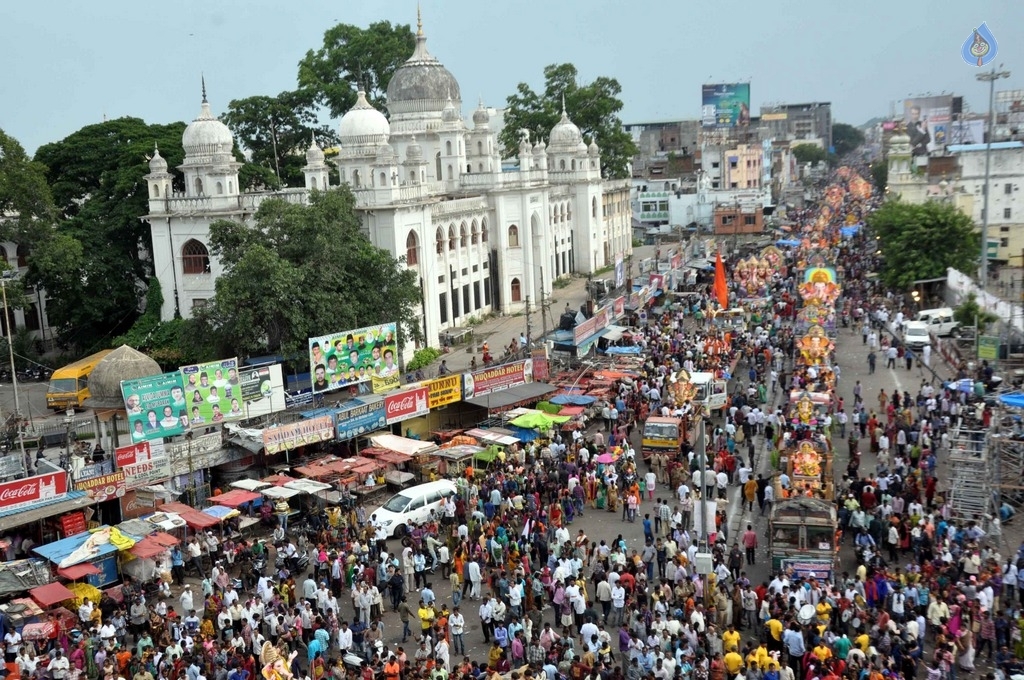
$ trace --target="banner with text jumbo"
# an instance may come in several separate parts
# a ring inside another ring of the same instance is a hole
[[[129,424],[129,431],[133,442],[146,441],[185,434],[189,426],[189,406],[185,396],[182,374],[178,371],[137,379],[121,381],[121,389]]]
[[[398,375],[397,352],[397,326],[395,322],[316,337],[309,338],[310,373],[313,392],[325,392],[368,381],[373,377],[384,378]]]
[[[466,400],[482,396],[533,381],[533,359],[526,359],[494,367],[488,368],[472,373],[463,374],[463,392]]]
[[[216,423],[243,419],[245,415],[236,358],[180,367],[188,408],[189,424],[191,428],[202,428]]]

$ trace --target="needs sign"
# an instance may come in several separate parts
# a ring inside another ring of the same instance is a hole
[[[167,454],[162,442],[142,442],[137,444],[116,448],[115,453],[115,459],[118,467],[124,475],[124,485],[127,490],[158,483],[170,478],[172,474],[170,458]]]

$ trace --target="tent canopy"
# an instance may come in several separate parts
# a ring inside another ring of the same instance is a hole
[[[249,491],[255,491],[270,485],[267,483],[262,481],[251,479],[242,479],[231,483],[230,486],[237,489],[241,489]]]
[[[597,400],[596,397],[584,395],[570,394],[560,394],[550,399],[550,402],[554,404],[568,404],[582,406],[587,406],[593,403]]]
[[[475,428],[466,432],[467,435],[489,444],[499,444],[508,446],[521,441],[508,430]]]
[[[211,497],[210,501],[218,505],[235,508],[261,498],[261,494],[254,492],[241,489],[234,489],[218,496]]]
[[[546,382],[534,382],[520,385],[466,400],[469,404],[488,409],[498,409],[522,402],[535,401],[557,389]]]
[[[33,548],[33,552],[45,558],[54,564],[59,564],[70,556],[88,541],[93,532],[84,532],[73,536]],[[94,561],[108,556],[117,553],[120,548],[112,541],[96,545],[96,551],[85,559],[78,561]],[[109,529],[110,527],[103,526],[99,529]]]
[[[302,493],[300,490],[284,486],[274,486],[262,490],[263,495],[276,499],[289,499]]]
[[[58,582],[54,582],[49,584],[31,589],[28,594],[38,603],[44,607],[49,607],[63,601],[74,598],[76,595],[63,584]]]
[[[276,474],[263,479],[262,481],[267,484],[277,486],[281,486],[289,482],[294,480],[294,478],[283,474]]]
[[[142,558],[152,558],[168,550],[168,547],[160,544],[150,538],[146,538],[138,543],[130,549],[130,552],[137,557]]]
[[[553,425],[564,423],[571,419],[569,416],[562,416],[546,414],[540,411],[534,411],[534,412],[522,415],[509,422],[513,425],[528,429],[550,429]]]
[[[206,514],[220,521],[239,514],[236,509],[225,506],[216,505],[204,509],[201,514]]]
[[[314,494],[332,489],[332,485],[330,484],[309,479],[300,479],[289,483],[282,488],[296,490],[303,493]]]
[[[433,442],[417,440],[390,434],[371,435],[370,440],[374,446],[405,454],[409,456],[414,456],[431,451],[437,447]]]
[[[96,575],[101,573],[99,569],[89,562],[77,564],[66,568],[60,568],[56,571],[59,575],[70,580],[77,580],[90,575]]]

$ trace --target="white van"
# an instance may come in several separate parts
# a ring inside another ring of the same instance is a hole
[[[938,337],[942,337],[950,335],[960,325],[954,319],[954,310],[948,307],[920,310],[916,315],[915,320],[924,322],[928,324],[930,332]]]
[[[917,351],[926,345],[930,345],[929,324],[923,321],[910,321],[905,324],[903,334],[904,343],[910,348]]]
[[[456,485],[450,480],[440,480],[407,488],[394,495],[379,508],[372,513],[385,529],[389,537],[395,536],[399,537],[404,536],[410,524],[418,524],[429,520],[431,510],[435,511],[435,516],[440,519],[440,503],[442,498],[450,498],[457,493]]]

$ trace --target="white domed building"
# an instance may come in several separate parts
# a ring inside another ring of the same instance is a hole
[[[335,160],[340,178],[354,192],[368,238],[418,272],[423,293],[422,326],[431,346],[447,328],[466,325],[468,318],[493,312],[514,313],[551,295],[553,280],[574,273],[592,273],[631,253],[629,182],[601,180],[600,151],[593,140],[588,143],[565,110],[546,141],[523,136],[517,159],[502,159],[499,143],[500,113],[481,104],[472,113],[469,126],[463,118],[460,82],[428,50],[420,23],[413,54],[392,76],[386,92],[390,119],[373,107],[362,91],[339,122],[340,150]],[[222,270],[208,251],[208,224],[217,219],[248,220],[261,201],[271,196],[304,202],[310,190],[329,188],[327,162],[314,139],[306,153],[305,188],[239,194],[231,132],[211,114],[205,90],[200,114],[184,132],[186,191],[182,196],[172,192],[165,160],[154,156],[148,178],[155,264],[165,292],[164,318],[190,315],[192,308],[213,296],[215,278]]]

